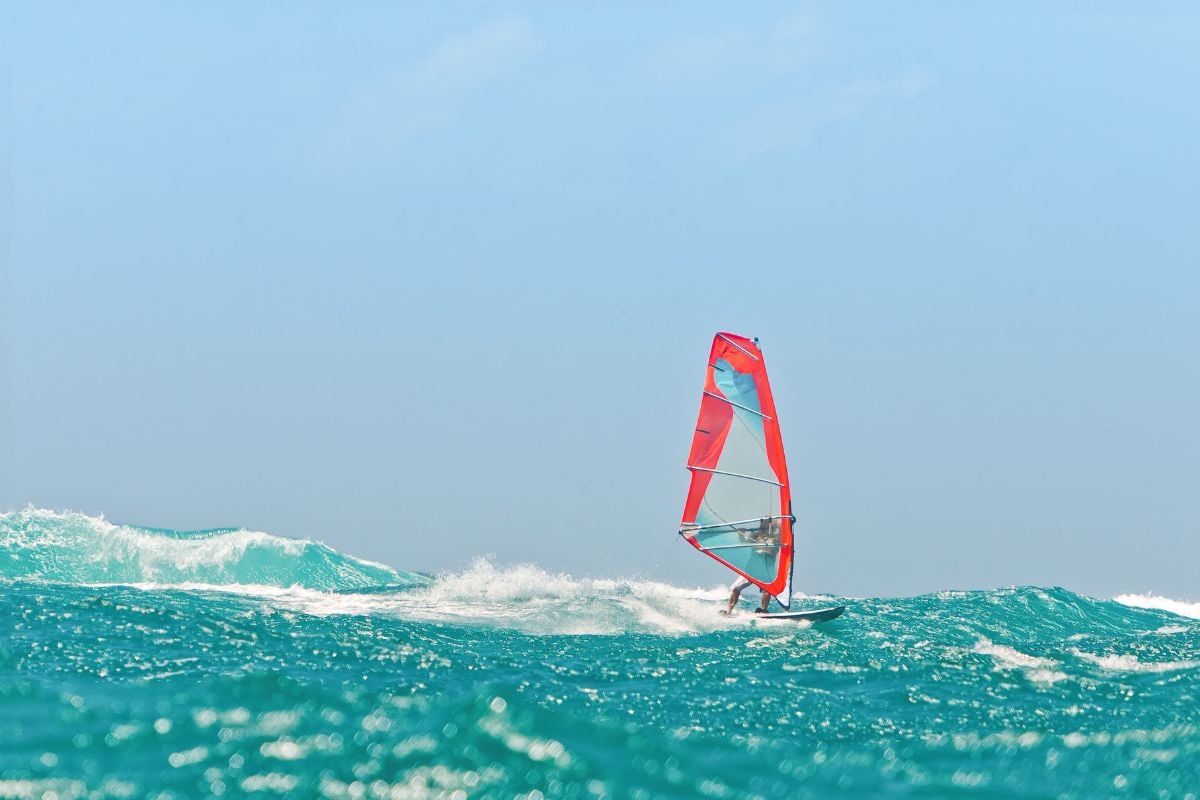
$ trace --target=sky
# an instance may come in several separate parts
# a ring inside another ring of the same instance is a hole
[[[71,509],[130,524],[186,529],[236,526],[307,538],[406,570],[458,571],[482,557],[572,574],[715,585],[728,575],[676,537],[688,476],[684,468],[712,334],[721,329],[761,338],[787,449],[799,532],[797,589],[869,597],[1024,584],[1058,585],[1103,597],[1134,590],[1200,601],[1200,223],[1200,103],[1199,13],[1191,4],[691,3],[232,3],[10,4],[4,14],[0,314],[0,509]]]

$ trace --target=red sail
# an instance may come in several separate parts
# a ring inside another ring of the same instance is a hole
[[[692,476],[679,532],[690,544],[776,597],[785,608],[790,605],[793,552],[793,517],[784,450],[776,410],[764,362],[757,341],[729,333],[718,333],[714,338],[708,362],[699,415],[687,464]]]

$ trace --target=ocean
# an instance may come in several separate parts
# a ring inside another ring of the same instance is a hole
[[[726,590],[636,580],[583,579],[480,561],[462,573],[430,577],[356,559],[317,543],[244,530],[174,531],[125,526],[81,514],[29,509],[0,516],[0,798],[516,798],[1079,798],[1200,799],[1200,604],[1136,595],[1100,600],[1050,586],[943,592],[907,598],[801,598],[798,607],[845,602],[846,616],[818,626],[717,615]]]

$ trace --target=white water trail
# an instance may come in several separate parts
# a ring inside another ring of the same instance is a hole
[[[284,587],[250,584],[163,583],[147,582],[126,585],[148,591],[177,590],[233,594],[263,600],[265,609],[318,616],[375,615],[422,622],[483,625],[537,635],[610,635],[634,632],[674,635],[694,634],[769,624],[754,617],[747,606],[729,618],[720,614],[728,598],[728,589],[722,586],[708,588],[675,586],[662,582],[632,579],[577,578],[526,564],[502,567],[481,558],[464,571],[442,575],[427,586],[387,592],[322,591],[298,586]],[[789,632],[804,630],[806,626],[791,622],[777,622],[769,626]]]

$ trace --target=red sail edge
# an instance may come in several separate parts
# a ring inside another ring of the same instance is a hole
[[[681,532],[686,540],[700,551],[774,596],[786,607],[790,604],[793,551],[793,526],[790,490],[784,448],[774,401],[762,353],[755,340],[727,332],[719,332],[714,337],[705,374],[704,391],[687,464],[691,470],[691,482],[683,511]],[[768,583],[748,574],[713,551],[704,549],[687,527],[695,521],[714,474],[705,470],[716,470],[735,416],[733,408],[717,384],[714,374],[719,359],[728,362],[737,372],[752,375],[761,413],[767,461],[778,484],[781,531],[776,575]]]

